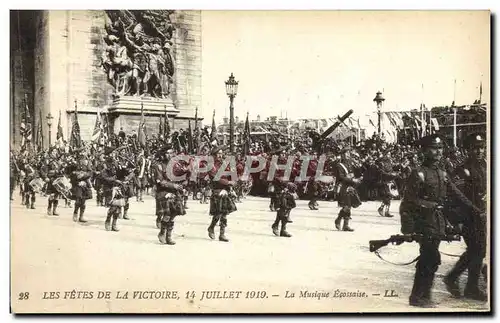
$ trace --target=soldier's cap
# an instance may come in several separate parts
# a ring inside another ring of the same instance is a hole
[[[444,141],[442,137],[436,134],[432,134],[434,135],[429,135],[422,138],[421,138],[420,142],[420,146],[423,148],[443,148],[444,146]]]
[[[477,147],[484,147],[486,144],[486,137],[484,134],[480,133],[474,133],[468,136],[467,136],[464,142],[464,148],[469,149]]]

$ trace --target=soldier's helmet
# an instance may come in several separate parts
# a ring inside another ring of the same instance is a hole
[[[474,133],[470,135],[465,138],[464,143],[464,148],[467,149],[472,149],[478,147],[485,147],[486,145],[486,137],[484,134],[480,133]]]
[[[434,135],[429,135],[422,138],[421,138],[420,142],[420,146],[423,148],[443,148],[444,146],[444,142],[443,138],[440,135],[436,134],[432,134]]]

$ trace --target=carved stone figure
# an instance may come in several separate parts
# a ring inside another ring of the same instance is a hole
[[[173,76],[175,72],[173,56],[171,50],[173,44],[172,39],[175,28],[170,18],[174,11],[164,10],[145,10],[141,11],[125,10],[107,10],[106,33],[105,41],[107,45],[102,58],[102,65],[108,77],[108,82],[116,89],[116,95],[130,95],[139,96],[144,95],[162,98],[166,98],[171,92],[171,87],[173,83]]]

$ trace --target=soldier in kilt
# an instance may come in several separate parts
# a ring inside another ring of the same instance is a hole
[[[79,163],[76,168],[70,175],[70,181],[72,185],[72,195],[75,200],[73,215],[73,221],[85,223],[87,221],[84,216],[84,214],[86,207],[86,200],[92,199],[92,189],[90,181],[93,173],[90,167],[88,159],[82,155],[77,158],[79,158]]]
[[[272,226],[272,230],[274,235],[284,237],[292,237],[286,230],[287,224],[292,222],[290,218],[290,211],[296,207],[295,197],[294,195],[298,187],[293,183],[288,183],[286,186],[277,197],[277,201],[275,206],[277,210],[276,218]],[[281,230],[278,232],[280,221],[281,223]]]
[[[24,188],[23,193],[23,197],[22,199],[27,208],[35,209],[36,196],[36,192],[30,184],[31,181],[39,176],[37,170],[30,164],[34,164],[29,161],[28,159],[23,166],[25,175],[23,186]]]
[[[339,193],[338,200],[338,205],[341,209],[335,221],[335,226],[337,230],[348,231],[355,231],[349,226],[349,222],[351,219],[351,209],[359,207],[362,204],[356,188],[361,182],[361,178],[354,178],[353,172],[353,168],[349,161],[349,150],[344,148],[341,152],[341,159],[336,168],[338,188],[336,189]],[[345,221],[341,230],[341,221]]]
[[[127,160],[122,159],[119,163],[116,173],[117,179],[121,182],[121,186],[120,186],[124,201],[123,210],[123,220],[129,220],[128,211],[130,206],[129,199],[134,196],[134,186],[135,176],[134,171],[135,167]]]
[[[148,182],[148,176],[147,167],[149,162],[143,150],[141,150],[137,159],[137,168],[135,169],[135,173],[136,201],[139,202],[143,202],[143,194],[146,189]]]
[[[95,168],[94,177],[94,187],[96,191],[96,200],[97,206],[103,206],[105,205],[104,198],[104,189],[102,177],[102,173],[105,168],[105,159],[103,155],[100,155],[96,160],[94,170]]]
[[[58,216],[57,209],[59,202],[60,195],[61,195],[54,185],[55,180],[62,176],[62,170],[55,158],[54,160],[50,161],[48,165],[43,166],[41,170],[42,178],[44,178],[47,184],[46,192],[48,196],[48,200],[47,215],[51,215]]]
[[[208,234],[211,240],[215,239],[215,227],[220,221],[220,226],[219,241],[227,242],[229,241],[225,235],[226,228],[228,223],[227,220],[227,216],[231,213],[237,210],[236,204],[231,197],[231,189],[234,183],[223,177],[219,179],[217,173],[222,164],[221,160],[220,147],[214,149],[211,154],[219,154],[215,161],[215,165],[209,173],[211,179],[212,193],[210,200],[209,215],[212,216],[212,220],[208,228]]]
[[[105,222],[105,227],[106,231],[119,231],[117,225],[117,221],[124,203],[124,198],[122,190],[122,182],[117,178],[118,168],[117,163],[112,156],[108,155],[106,158],[106,163],[101,175],[105,202],[105,206],[108,207],[107,216]]]
[[[183,203],[183,186],[174,182],[168,177],[169,171],[175,171],[168,169],[169,154],[173,151],[159,150],[159,157],[160,161],[155,166],[156,196],[156,214],[157,218],[156,223],[160,230],[158,237],[161,244],[173,245],[177,244],[172,238],[175,217],[179,215],[184,215],[186,214]],[[178,176],[181,174],[176,174],[174,175]]]
[[[396,175],[393,170],[393,167],[391,159],[391,155],[390,151],[385,151],[384,156],[377,161],[378,179],[379,193],[382,200],[382,205],[378,208],[378,212],[380,216],[389,217],[394,217],[390,212],[390,208],[392,196],[391,195],[389,186],[390,182],[396,179]]]
[[[227,242],[229,241],[225,235],[225,231],[228,223],[227,220],[227,215],[237,210],[236,205],[230,194],[233,183],[224,178],[219,180],[212,180],[212,195],[210,199],[210,216],[212,216],[212,221],[208,228],[208,234],[211,239],[215,239],[215,226],[220,222],[220,228],[219,241]]]

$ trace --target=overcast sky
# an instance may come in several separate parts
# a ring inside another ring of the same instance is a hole
[[[392,111],[418,108],[422,99],[427,106],[452,104],[454,94],[454,82],[456,78],[456,104],[469,104],[479,97],[479,83],[483,81],[483,101],[489,102],[490,54],[490,18],[488,12],[379,12],[359,11],[355,12],[323,11],[202,11],[202,81],[203,91],[202,114],[209,123],[215,108],[218,123],[226,113],[229,117],[229,103],[225,90],[224,82],[232,71],[240,84],[235,103],[235,115],[243,119],[248,111],[252,120],[259,114],[263,118],[273,115],[297,118],[333,117],[353,108],[357,117],[375,111],[373,99],[377,91],[383,91],[386,99],[384,109]]]

